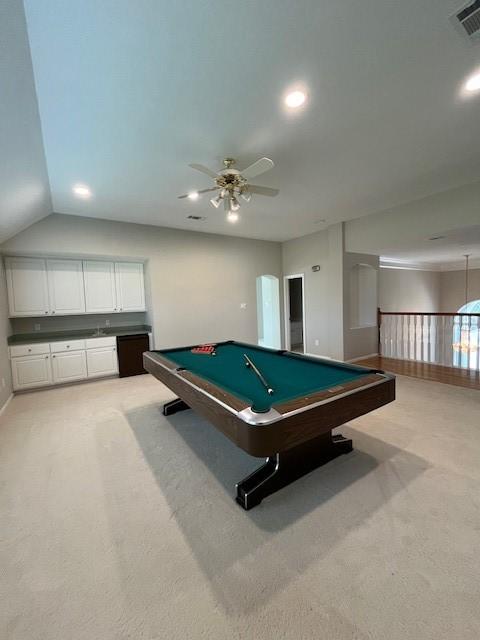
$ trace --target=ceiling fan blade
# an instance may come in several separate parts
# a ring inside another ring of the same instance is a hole
[[[218,174],[203,165],[194,163],[195,164],[189,164],[190,167],[203,173],[215,179],[218,177]]]
[[[247,185],[247,191],[251,193],[256,194],[272,197],[278,195],[280,189],[276,189],[262,186],[254,185]]]
[[[242,176],[247,179],[255,177],[271,169],[275,166],[272,160],[268,159],[270,158],[263,157],[252,164],[242,171],[241,172]]]
[[[213,187],[211,188],[204,189],[202,190],[198,190],[197,193],[200,194],[209,192],[218,190],[219,187]]]
[[[195,190],[187,194],[185,194],[177,197],[180,199],[188,198],[192,193],[201,194],[208,192],[215,191],[219,188],[217,187],[211,187],[213,188],[209,188],[201,190]]]

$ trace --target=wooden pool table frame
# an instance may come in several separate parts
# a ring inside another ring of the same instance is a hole
[[[218,345],[232,343],[307,360],[328,365],[337,365],[367,373],[364,377],[321,391],[276,404],[266,413],[253,412],[249,403],[196,374],[179,366],[164,354],[148,351],[143,356],[145,369],[178,395],[179,399],[171,401],[164,406],[164,416],[181,410],[191,408],[207,419],[232,441],[250,455],[257,457],[267,457],[266,463],[238,484],[236,500],[246,509],[252,508],[265,497],[317,467],[342,454],[352,450],[352,442],[338,435],[332,436],[332,429],[395,400],[395,377],[380,371],[323,358],[312,357],[281,350],[268,349],[234,341],[218,343]],[[184,347],[189,350],[195,345]]]

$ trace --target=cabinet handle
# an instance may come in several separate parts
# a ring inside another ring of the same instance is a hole
[[[55,314],[55,311],[53,309],[52,314]]]
[[[70,345],[66,345],[67,350],[69,347],[70,349]]]
[[[57,356],[53,355],[52,358],[55,358]]]
[[[45,355],[45,359],[49,359],[49,358],[48,354],[46,357]]]
[[[29,347],[28,352],[31,352],[31,349]]]
[[[46,311],[45,310],[45,314],[48,314],[50,312]]]

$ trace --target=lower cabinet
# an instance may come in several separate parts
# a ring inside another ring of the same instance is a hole
[[[29,355],[22,357],[18,357],[12,358],[12,372],[13,386],[14,390],[33,388],[50,385],[52,384],[52,372],[50,362],[50,355]]]
[[[51,355],[53,379],[54,384],[80,380],[87,377],[87,370],[86,353],[83,349],[82,351],[65,352],[55,353]]]
[[[97,377],[118,374],[118,361],[116,347],[104,347],[102,348],[94,348],[86,350],[87,358],[87,365],[88,377]]]
[[[114,375],[118,374],[118,362],[115,336],[81,340],[60,341],[49,343],[10,346],[10,355],[14,390],[22,390],[77,381],[85,379]]]

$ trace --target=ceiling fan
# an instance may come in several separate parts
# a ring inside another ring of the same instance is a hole
[[[225,168],[218,173],[200,164],[190,164],[189,166],[211,177],[216,182],[214,187],[196,191],[179,196],[179,199],[188,198],[196,200],[200,194],[214,191],[218,191],[217,195],[210,200],[211,204],[217,209],[223,201],[224,208],[232,222],[237,219],[236,213],[240,207],[239,197],[249,203],[252,194],[274,197],[279,193],[278,189],[249,184],[249,180],[273,168],[275,164],[269,158],[263,157],[241,171],[232,167],[237,162],[232,158],[224,158],[223,163]]]

